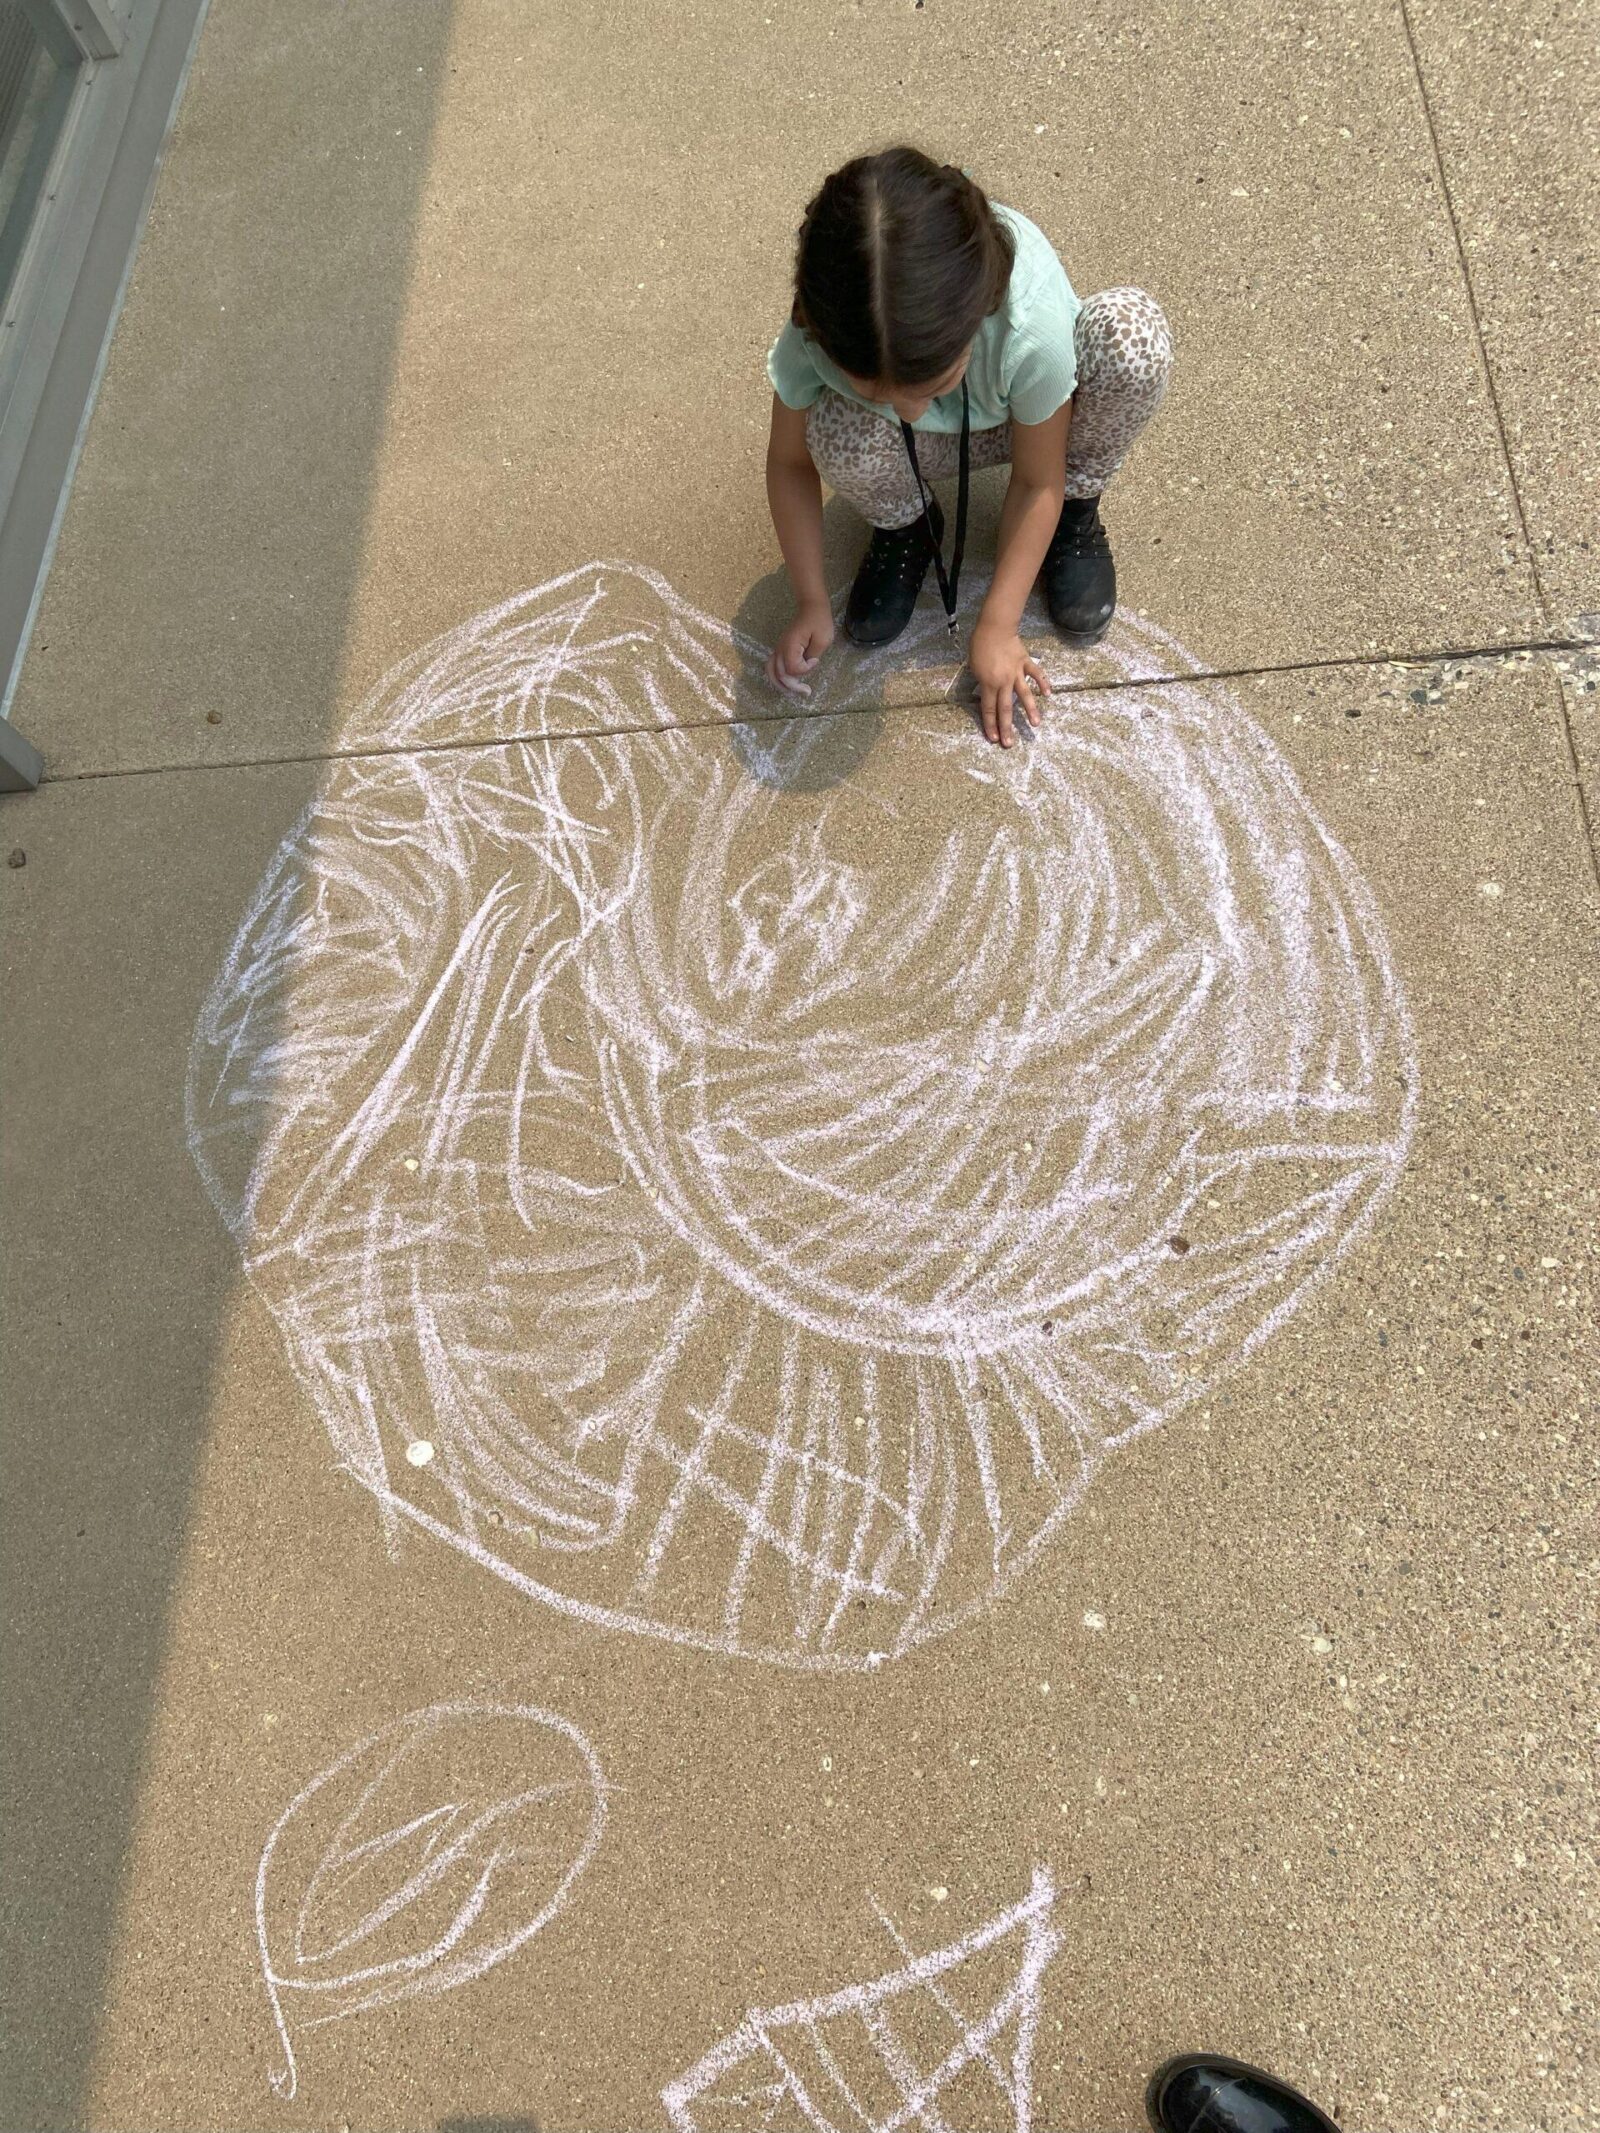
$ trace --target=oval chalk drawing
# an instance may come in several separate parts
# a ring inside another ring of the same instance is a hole
[[[605,1787],[598,1760],[582,1733],[558,1716],[531,1707],[461,1700],[412,1712],[357,1744],[299,1792],[271,1831],[257,1871],[256,1914],[259,1953],[283,2056],[270,2081],[280,2095],[292,2098],[299,2083],[294,2039],[301,2031],[409,1998],[438,1995],[470,1981],[520,1948],[556,1916],[599,1843],[605,1823]]]
[[[1278,1329],[1366,1226],[1395,1183],[1410,1139],[1418,1078],[1407,1011],[1373,899],[1261,726],[1160,631],[1124,619],[1098,655],[1115,685],[1056,695],[1040,735],[1001,755],[951,708],[732,724],[761,651],[684,604],[650,571],[597,564],[512,601],[430,645],[374,691],[261,885],[199,1019],[188,1090],[191,1147],[342,1462],[382,1503],[391,1537],[420,1526],[526,1592],[592,1621],[808,1667],[873,1667],[989,1603],[1058,1532],[1104,1457],[1195,1401]],[[926,610],[904,645],[836,667],[832,698],[949,655]]]

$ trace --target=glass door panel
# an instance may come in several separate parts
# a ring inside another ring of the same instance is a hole
[[[82,56],[49,0],[0,0],[0,322],[60,133],[65,122]]]

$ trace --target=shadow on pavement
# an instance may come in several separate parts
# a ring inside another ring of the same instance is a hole
[[[876,703],[886,672],[895,664],[894,651],[864,654],[851,647],[840,632],[824,661],[840,716],[829,715],[830,705],[819,705],[796,717],[784,717],[783,700],[764,672],[765,655],[794,615],[787,570],[781,564],[750,587],[733,618],[734,629],[752,645],[734,694],[742,722],[731,729],[732,747],[748,773],[768,785],[790,792],[819,792],[846,782],[860,769],[881,736],[885,711]],[[960,605],[968,631],[992,569],[1002,483],[992,475],[975,479]],[[858,513],[834,496],[824,504],[824,565],[837,616],[868,536]],[[906,664],[913,664],[908,645],[928,619],[932,577],[923,589],[919,618],[906,633]],[[945,658],[944,640],[936,629],[935,661]],[[977,719],[970,706],[963,705],[952,714]],[[860,686],[852,686],[851,667],[861,667]],[[947,528],[954,509],[947,499]]]
[[[765,784],[787,791],[820,791],[843,783],[858,770],[876,742],[882,726],[882,712],[868,711],[841,718],[784,717],[783,700],[764,672],[765,655],[794,615],[787,569],[781,564],[750,587],[733,618],[734,629],[757,649],[742,660],[743,671],[734,693],[742,723],[731,727],[731,744],[745,771]],[[830,589],[848,586],[866,536],[859,515],[832,496],[824,503],[824,569]]]
[[[0,2124],[56,2133],[83,2122],[176,1585],[206,1433],[218,1333],[237,1264],[223,1229],[171,1183],[180,1169],[196,1184],[184,1145],[182,1061],[196,1010],[228,939],[174,887],[202,829],[184,815],[194,790],[182,775],[117,811],[71,783],[7,805],[7,844],[39,847],[33,873],[15,873],[7,1004],[14,1067],[7,1073],[6,1485],[0,1595],[4,1623],[3,1858],[0,1935],[6,1981]],[[261,451],[275,444],[226,367],[208,375],[185,341],[186,307],[220,278],[247,289],[285,378],[280,449],[325,453],[330,481],[299,529],[293,587],[311,587],[314,625],[296,633],[289,681],[336,723],[341,662],[395,353],[410,286],[414,230],[451,37],[453,8],[347,7],[323,34],[290,35],[279,13],[216,0],[170,146],[141,262],[159,261],[142,303],[141,334],[170,331],[196,441],[225,469],[237,539],[249,543],[266,497]],[[184,517],[184,473],[161,454],[137,469],[154,521],[148,555],[127,568],[172,571],[159,520]],[[218,130],[263,136],[220,219],[206,171]],[[48,899],[49,857],[106,821],[114,854],[94,846]],[[357,255],[361,298],[332,316],[317,295]],[[305,151],[305,141],[342,140],[345,177]],[[138,944],[154,941],[160,968],[142,977]],[[241,423],[252,447],[227,450]]]
[[[511,2118],[494,2116],[480,2117],[453,2117],[439,2121],[437,2133],[541,2133],[534,2118],[526,2116]]]

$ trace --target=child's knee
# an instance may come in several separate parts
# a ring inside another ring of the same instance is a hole
[[[1083,304],[1075,330],[1081,376],[1114,375],[1125,383],[1148,391],[1164,387],[1171,371],[1173,356],[1171,331],[1163,310],[1152,296],[1139,288],[1123,287],[1096,293]]]

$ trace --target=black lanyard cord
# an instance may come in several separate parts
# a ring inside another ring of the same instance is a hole
[[[930,509],[931,497],[925,486],[918,462],[913,430],[902,418],[901,429],[922,506],[924,523],[932,552],[940,592],[951,634],[956,636],[958,628],[956,616],[958,586],[964,551],[969,489],[970,457],[970,406],[967,380],[963,376],[958,491],[956,522],[950,569],[947,575],[938,541],[934,538]]]

